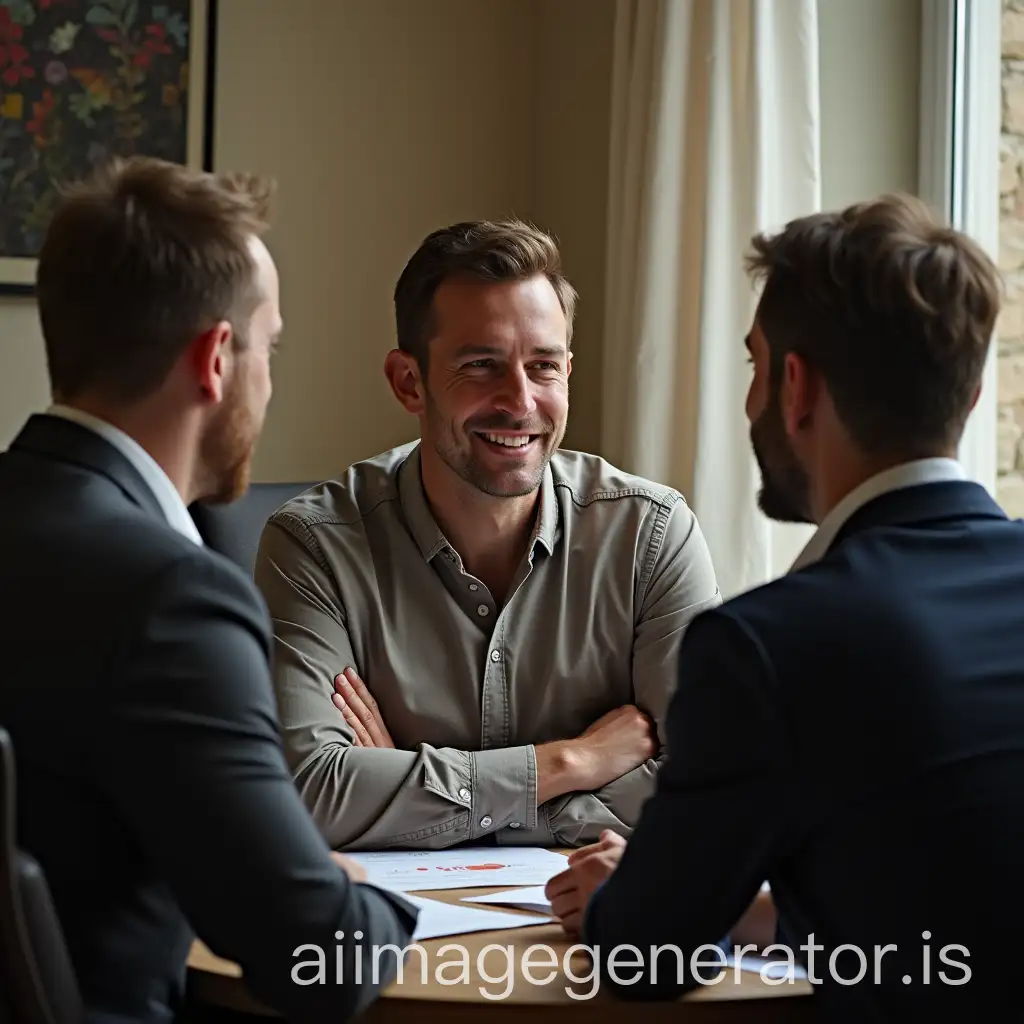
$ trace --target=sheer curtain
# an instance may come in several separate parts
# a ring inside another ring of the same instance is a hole
[[[750,376],[744,341],[757,301],[742,266],[751,235],[820,208],[820,183],[816,0],[618,0],[615,34],[604,355],[603,451],[623,468],[678,487],[695,510],[710,547],[726,598],[787,570],[811,529],[771,524],[755,507],[760,477],[750,449],[744,402]]]

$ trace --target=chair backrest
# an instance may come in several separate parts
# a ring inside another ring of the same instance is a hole
[[[81,997],[64,937],[44,875],[37,861],[16,846],[16,783],[14,749],[9,734],[0,726],[0,991],[5,1004],[3,1010],[13,1024],[81,1024],[84,1014]]]
[[[250,485],[245,494],[235,502],[225,505],[192,504],[189,511],[206,544],[235,562],[248,573],[253,572],[260,538],[267,520],[278,508],[291,498],[312,487],[314,483],[264,483]]]

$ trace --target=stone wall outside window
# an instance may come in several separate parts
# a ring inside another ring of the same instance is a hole
[[[997,499],[1010,517],[1024,517],[1024,0],[1003,0],[1002,53],[1002,116],[1000,182],[1000,231],[999,264],[1005,283],[1004,305],[998,329],[998,450]]]

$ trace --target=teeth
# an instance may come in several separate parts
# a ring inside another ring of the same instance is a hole
[[[512,437],[493,434],[486,434],[482,435],[490,442],[500,444],[509,447],[522,447],[530,442],[530,436],[524,436]]]

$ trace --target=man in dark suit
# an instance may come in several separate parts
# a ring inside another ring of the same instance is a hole
[[[28,421],[0,462],[0,587],[6,595],[0,629],[4,658],[0,721],[14,739],[19,784],[18,842],[37,858],[47,876],[91,1022],[166,1021],[179,1007],[193,930],[216,953],[239,963],[254,996],[291,1019],[344,1020],[366,1008],[394,975],[394,953],[377,956],[374,945],[408,946],[417,916],[404,900],[364,884],[358,866],[329,850],[297,795],[280,744],[269,670],[270,630],[266,609],[249,577],[203,545],[186,510],[193,500],[229,501],[242,493],[271,390],[269,358],[281,329],[275,264],[263,242],[270,186],[259,179],[198,174],[175,165],[145,160],[113,165],[68,196],[53,218],[38,264],[38,298],[55,406]]]
[[[777,236],[755,238],[751,268],[765,283],[748,343],[754,371],[746,408],[762,477],[761,508],[772,519],[819,525],[791,572],[698,617],[681,646],[679,684],[667,724],[670,757],[629,845],[611,835],[581,852],[547,890],[566,929],[593,946],[606,983],[625,999],[669,998],[703,983],[730,984],[736,973],[720,966],[746,930],[766,880],[778,913],[777,956],[805,967],[826,1020],[848,1022],[1022,1019],[1016,947],[1024,897],[1024,527],[1009,519],[980,485],[967,480],[956,458],[966,419],[975,404],[999,304],[997,271],[972,240],[934,223],[917,203],[893,197],[793,222]]]

